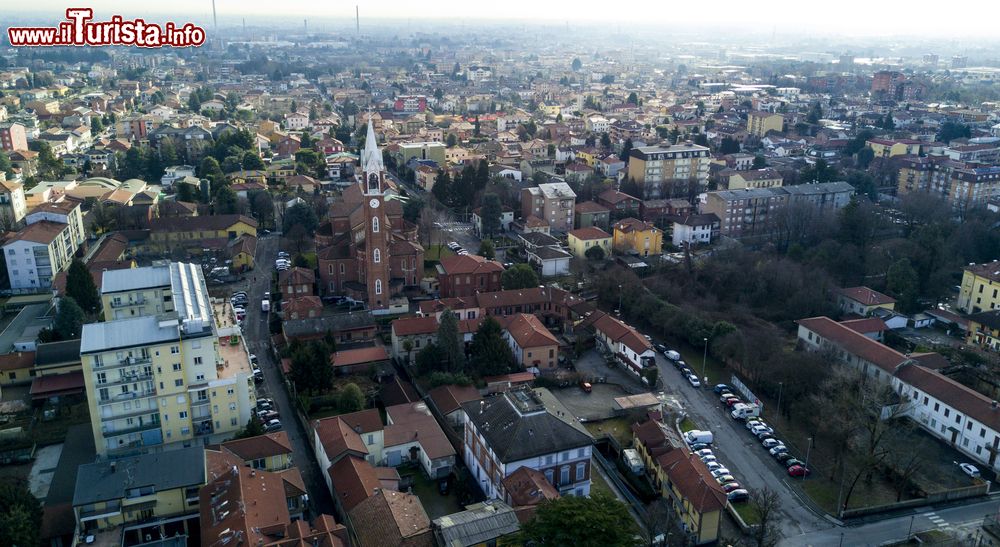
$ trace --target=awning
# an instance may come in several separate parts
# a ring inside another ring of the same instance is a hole
[[[82,371],[77,371],[69,373],[36,377],[32,382],[30,390],[30,394],[33,400],[39,400],[57,396],[81,394],[84,392],[85,384]]]

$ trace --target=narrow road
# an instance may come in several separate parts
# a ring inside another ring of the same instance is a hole
[[[257,268],[248,275],[249,286],[247,290],[249,297],[248,318],[245,324],[245,333],[250,349],[257,357],[266,381],[258,387],[258,396],[273,398],[281,415],[281,421],[293,447],[293,462],[300,471],[309,495],[310,517],[314,517],[317,513],[335,514],[334,506],[328,490],[311,448],[311,439],[307,437],[305,429],[298,419],[277,363],[272,356],[268,323],[269,315],[261,312],[261,302],[264,292],[270,291],[270,281],[280,236],[272,234],[259,238],[255,260]]]
[[[955,528],[981,523],[987,514],[996,515],[1000,505],[1000,500],[990,499],[981,502],[940,509],[932,507],[919,508],[911,514],[861,525],[840,527],[783,538],[778,545],[785,546],[806,546],[825,547],[846,545],[855,546],[876,546],[888,541],[905,539],[910,532],[914,533],[941,528],[946,532],[956,532]]]

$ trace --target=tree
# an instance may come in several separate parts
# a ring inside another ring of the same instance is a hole
[[[829,165],[827,161],[823,159],[817,159],[814,165],[805,167],[800,174],[800,180],[805,183],[820,182],[831,182],[839,179],[839,174],[836,168]]]
[[[442,204],[450,207],[454,200],[452,193],[453,192],[450,174],[447,171],[439,170],[436,177],[435,182],[432,188],[432,193],[437,200]]]
[[[199,177],[209,179],[211,182],[213,190],[224,182],[225,178],[218,160],[211,156],[206,156],[201,163],[198,172]]]
[[[294,384],[299,391],[312,393],[328,391],[333,379],[333,371],[329,359],[330,350],[327,344],[321,340],[314,340],[297,346],[291,351],[291,364],[290,375]]]
[[[602,148],[609,149],[611,148],[611,144],[610,136],[606,133],[602,133],[600,139],[601,144]]]
[[[481,201],[480,215],[482,227],[482,237],[491,238],[500,232],[502,228],[502,206],[500,197],[496,194],[491,192],[483,195]]]
[[[13,170],[13,166],[6,152],[0,152],[0,172],[5,173],[8,180],[12,179],[14,174]]]
[[[441,365],[445,358],[443,350],[436,344],[432,342],[426,345],[417,355],[415,363],[419,374],[430,374],[440,370]]]
[[[34,140],[29,147],[38,152],[38,173],[41,178],[52,180],[60,178],[65,171],[65,165],[54,154],[48,142],[43,140]]]
[[[259,436],[266,433],[263,423],[256,414],[252,414],[246,425],[234,438],[237,439],[241,439]]]
[[[176,200],[183,202],[195,202],[198,198],[195,192],[195,188],[193,185],[185,183],[178,183],[176,187]]]
[[[887,131],[894,131],[895,127],[893,115],[891,111],[888,111],[885,115],[882,122],[882,128]]]
[[[758,547],[768,547],[777,543],[777,525],[776,521],[777,513],[780,507],[780,500],[777,492],[765,487],[761,489],[753,489],[749,492],[750,496],[749,502],[758,516],[758,523],[752,532],[752,536]]]
[[[283,232],[289,232],[295,226],[302,226],[308,235],[312,236],[319,224],[317,216],[313,208],[304,203],[297,203],[285,211],[283,221]]]
[[[812,103],[806,118],[809,123],[814,125],[818,124],[823,115],[822,107],[818,100]]]
[[[585,251],[585,257],[590,260],[599,261],[605,259],[605,253],[604,248],[598,245],[594,245]]]
[[[725,137],[720,141],[719,150],[719,154],[734,154],[740,152],[740,144],[736,140],[729,137]]]
[[[870,146],[866,146],[856,153],[856,164],[859,169],[867,169],[873,160],[875,156],[874,150]]]
[[[234,214],[239,212],[239,202],[238,197],[234,190],[229,185],[222,185],[216,193],[215,200],[215,214]]]
[[[264,170],[266,167],[259,155],[251,151],[246,151],[241,158],[241,165],[244,170]]]
[[[366,400],[364,394],[356,383],[351,382],[344,386],[338,396],[338,410],[342,413],[356,412],[364,409]]]
[[[92,276],[82,261],[74,257],[67,272],[66,291],[67,296],[72,297],[84,312],[88,314],[93,314],[99,311],[101,301],[97,288]]]
[[[100,117],[95,116],[91,118],[91,132],[93,137],[96,137],[103,131],[104,127]]]
[[[625,505],[614,498],[602,492],[592,493],[590,497],[567,496],[541,503],[533,517],[523,524],[517,543],[551,546],[600,547],[632,547],[641,545],[641,541],[636,539],[639,532],[636,524],[630,515]]]
[[[410,338],[406,338],[403,340],[402,347],[403,351],[405,352],[407,357],[406,364],[408,365],[412,363],[411,353],[414,348],[414,343]]]
[[[503,272],[501,279],[503,290],[510,290],[537,287],[540,284],[538,276],[532,267],[526,263],[517,264]]]
[[[754,169],[763,169],[767,167],[767,163],[766,159],[763,155],[757,154],[759,155],[755,155],[751,168]]]
[[[619,154],[619,158],[627,164],[629,162],[629,158],[634,145],[631,138],[627,138],[623,143],[621,153]]]
[[[491,316],[487,316],[480,325],[473,337],[470,347],[471,363],[476,375],[481,376],[488,376],[504,374],[509,371],[514,360],[510,347],[503,337],[503,329],[497,320]]]
[[[84,312],[72,297],[66,296],[59,301],[58,308],[53,324],[53,331],[59,340],[72,340],[80,337],[83,323],[85,318]]]
[[[574,58],[571,63],[571,69],[574,71],[579,71],[582,67],[582,63],[580,59],[578,58]]]
[[[886,275],[887,289],[898,298],[901,312],[908,313],[920,311],[917,299],[919,292],[919,280],[917,272],[913,267],[908,258],[901,258],[890,266]]]
[[[90,226],[95,234],[102,234],[112,230],[116,221],[115,217],[112,213],[111,208],[106,206],[99,201],[92,206],[90,217]],[[180,185],[184,187],[189,185]]]
[[[496,255],[494,245],[491,239],[485,239],[481,241],[478,253],[481,256],[489,260],[494,260]]]
[[[634,105],[638,105],[639,104],[639,100],[636,92],[631,92],[628,97],[626,101],[626,103]]]
[[[947,121],[942,123],[937,134],[936,140],[940,142],[948,143],[953,140],[961,138],[969,138],[971,135],[971,130],[969,126],[957,122]]]
[[[447,372],[461,372],[465,363],[465,355],[459,330],[457,316],[450,310],[445,310],[440,317],[436,345],[442,349]]]
[[[455,134],[451,133],[449,133],[446,139],[446,146],[449,148],[455,147],[458,143],[458,140]]]
[[[18,480],[6,479],[0,486],[0,545],[6,545],[22,547],[33,547],[39,544],[38,532],[41,526],[43,512],[41,504],[31,493],[26,482]]]

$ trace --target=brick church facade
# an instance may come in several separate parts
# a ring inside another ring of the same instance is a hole
[[[341,199],[330,207],[327,218],[322,222],[317,232],[318,260],[323,294],[344,295],[365,302],[374,315],[390,313],[390,308],[405,304],[404,288],[418,286],[423,273],[423,247],[419,244],[417,226],[403,219],[402,208],[394,183],[387,177],[373,126],[369,120],[366,142],[361,158],[361,169],[357,176],[358,181],[343,192]]]

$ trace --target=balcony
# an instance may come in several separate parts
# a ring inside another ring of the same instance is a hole
[[[213,434],[214,430],[212,421],[210,417],[200,422],[193,422],[192,424],[194,431],[194,436],[200,436],[209,435]]]
[[[87,521],[119,515],[121,512],[121,505],[119,501],[109,501],[104,508],[95,508],[92,506],[84,506],[79,512],[81,522]]]
[[[141,298],[136,300],[122,301],[111,301],[111,308],[124,308],[126,307],[144,305],[147,299]]]
[[[123,429],[115,430],[109,430],[105,427],[102,427],[102,434],[105,438],[109,438],[123,435],[155,429],[159,429],[160,425],[160,421],[157,420]]]
[[[104,363],[100,366],[95,366],[95,368],[107,369],[110,368],[117,368],[117,367],[134,365],[151,364],[152,360],[150,356],[144,357],[130,357],[116,361],[112,359]]]
[[[156,397],[156,389],[153,390],[136,391],[125,393],[119,393],[107,399],[102,399],[98,400],[98,404],[104,405],[147,397]],[[103,386],[108,384],[98,384],[98,387]]]
[[[158,407],[154,401],[153,405],[147,408],[135,409],[118,413],[105,417],[101,417],[101,421],[108,421],[149,414],[158,412]]]
[[[151,370],[149,371],[140,371],[123,374],[117,379],[96,384],[100,387],[114,386],[116,385],[133,383],[148,380],[153,378],[153,374]]]

